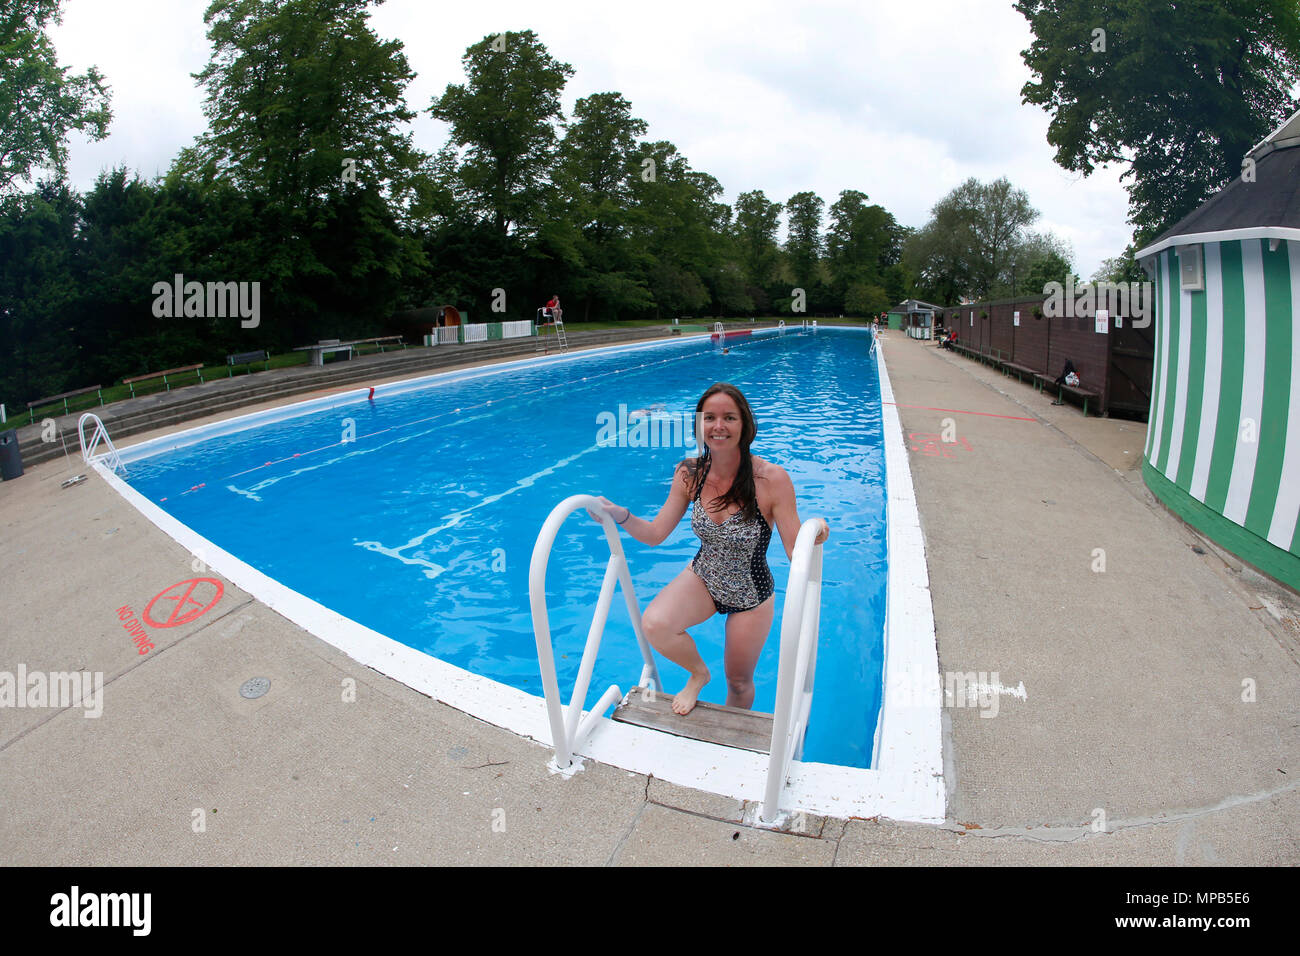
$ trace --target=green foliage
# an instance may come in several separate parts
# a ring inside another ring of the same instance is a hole
[[[827,260],[832,276],[830,283],[831,301],[836,309],[847,309],[851,290],[857,286],[854,303],[863,303],[864,289],[891,289],[886,294],[897,293],[894,302],[906,298],[901,281],[904,273],[896,267],[900,261],[903,241],[906,232],[883,206],[868,204],[869,197],[860,191],[849,189],[842,191],[830,210],[830,224],[826,239]]]
[[[0,195],[18,182],[29,179],[35,170],[46,169],[63,178],[67,154],[66,141],[69,131],[80,131],[94,141],[105,138],[111,118],[110,97],[102,75],[93,66],[81,75],[69,75],[69,68],[59,66],[53,46],[46,32],[50,25],[61,23],[62,0],[3,0],[0,4]]]
[[[1020,278],[1028,273],[1033,261],[1064,249],[1055,239],[1028,236],[1024,229],[1039,217],[1024,191],[1015,187],[1004,177],[984,185],[972,177],[952,191],[932,208],[930,221],[909,239],[905,257],[908,266],[917,276],[918,293],[927,300],[949,305],[964,297],[980,299],[1010,292],[1013,283],[1020,288]]]
[[[513,228],[530,232],[538,226],[545,204],[545,193],[557,143],[556,122],[563,120],[559,97],[573,68],[554,59],[531,30],[488,36],[468,49],[462,60],[467,77],[467,84],[448,84],[442,96],[433,99],[429,114],[451,125],[450,140],[464,151],[452,173],[457,202],[490,219],[497,231],[504,235]]]
[[[822,239],[820,234],[823,200],[812,191],[798,192],[787,201],[786,206],[789,224],[786,251],[791,267],[793,284],[808,289],[818,282],[817,267],[822,251]]]
[[[358,331],[401,306],[400,281],[417,277],[424,261],[419,241],[399,230],[405,202],[435,206],[439,196],[427,179],[428,163],[397,126],[415,117],[404,105],[403,92],[413,76],[398,41],[381,41],[368,27],[369,0],[214,0],[204,16],[213,50],[209,64],[195,77],[205,88],[209,131],[179,156],[167,181],[180,202],[217,205],[226,217],[210,228],[195,222],[189,229],[197,246],[214,250],[189,271],[225,270],[217,274],[186,278],[261,282],[264,308],[273,318],[263,336],[297,340],[312,333],[338,335]],[[228,227],[251,220],[255,223],[246,233]]]
[[[912,294],[913,273],[899,261],[906,230],[857,190],[842,191],[822,235],[823,200],[809,191],[789,200],[790,232],[784,250],[776,244],[781,207],[757,189],[741,193],[734,210],[722,202],[723,186],[665,141],[646,141],[647,126],[616,91],[580,98],[567,124],[559,112],[560,95],[572,68],[555,60],[532,32],[507,33],[475,43],[464,56],[466,82],[448,86],[429,111],[451,125],[451,142],[434,156],[422,156],[399,129],[410,117],[401,96],[412,75],[399,44],[371,34],[364,0],[216,0],[206,12],[213,59],[197,76],[205,91],[209,130],[178,156],[166,178],[148,182],[124,169],[109,170],[81,197],[57,181],[0,201],[0,398],[11,404],[96,383],[111,387],[120,378],[197,362],[219,367],[228,353],[264,348],[275,354],[326,336],[347,338],[413,330],[403,312],[451,304],[478,322],[530,317],[552,292],[563,297],[567,321],[664,320],[677,315],[753,316],[791,308],[791,288],[805,289],[807,311],[874,313]],[[153,287],[178,275],[190,282],[259,282],[261,325],[247,330],[233,317],[155,317]]]
[[[1129,245],[1120,256],[1104,259],[1092,277],[1091,281],[1115,283],[1128,282],[1145,282],[1150,278],[1136,261],[1134,254],[1136,250],[1133,245]]]
[[[0,365],[0,391],[12,409],[20,398],[31,399],[76,388],[77,345],[70,339],[68,312],[76,297],[74,250],[79,201],[63,183],[42,183],[34,193],[4,200],[0,220],[0,336],[7,353]]]
[[[210,127],[178,165],[183,171],[232,183],[286,209],[309,207],[349,188],[382,188],[399,197],[406,193],[422,157],[411,145],[411,134],[397,132],[397,126],[416,116],[404,105],[403,92],[413,76],[398,41],[381,42],[367,25],[370,0],[213,0],[204,16],[213,50],[209,64],[194,77],[207,89],[204,110]]]
[[[1136,228],[1139,246],[1179,220],[1240,171],[1244,154],[1294,109],[1292,93],[1300,77],[1300,10],[1296,0],[1020,0],[1014,7],[1027,18],[1035,39],[1022,55],[1034,78],[1022,88],[1023,101],[1044,107],[1052,116],[1047,136],[1061,167],[1088,175],[1096,166],[1128,161],[1130,221]],[[1099,48],[1097,30],[1104,30],[1104,50]]]
[[[847,290],[843,306],[845,313],[860,316],[871,316],[888,310],[891,304],[890,298],[886,290],[877,285],[859,282],[854,282]]]
[[[756,287],[762,287],[773,281],[777,260],[777,246],[776,237],[782,205],[769,201],[761,190],[741,193],[737,198],[733,230],[739,256],[750,283]],[[758,308],[765,308],[767,303],[762,301]]]

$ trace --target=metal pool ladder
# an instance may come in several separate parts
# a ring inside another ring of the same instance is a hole
[[[78,424],[78,432],[81,451],[84,461],[88,464],[95,460],[100,460],[107,464],[116,474],[119,470],[126,475],[126,469],[104,425],[95,413],[85,413],[80,418]],[[88,422],[95,424],[89,443],[86,437],[86,426]],[[96,456],[95,452],[101,440],[106,446],[108,451]]]
[[[648,686],[651,680],[656,691],[663,691],[652,653],[642,631],[640,612],[616,525],[593,495],[572,495],[558,504],[545,521],[534,546],[529,573],[529,595],[543,687],[555,749],[555,767],[562,770],[570,766],[578,743],[586,737],[606,710],[624,696],[616,684],[608,688],[584,721],[580,720],[597,654],[612,601],[615,582],[621,585],[644,663],[637,686]],[[551,550],[560,527],[568,515],[581,508],[590,508],[602,515],[601,524],[611,552],[567,714],[561,706],[546,601],[545,576]]]
[[[819,627],[823,548],[815,543],[819,520],[806,520],[796,538],[782,619],[775,714],[769,715],[699,702],[691,718],[675,716],[657,696],[662,686],[649,644],[643,635],[640,611],[615,522],[601,511],[594,495],[574,495],[559,503],[545,521],[534,547],[530,568],[529,593],[542,682],[555,749],[554,768],[568,769],[578,748],[613,703],[623,701],[614,718],[659,731],[769,754],[761,816],[764,821],[775,821],[791,762],[801,756],[812,701]],[[561,703],[546,603],[545,574],[553,543],[565,518],[582,507],[602,514],[601,524],[611,552],[568,710]],[[617,685],[611,685],[583,720],[582,712],[616,583],[621,585],[644,663],[638,683],[644,694],[624,696]],[[714,730],[700,731],[704,711],[719,717]],[[659,706],[641,708],[641,714],[629,713],[637,695]]]

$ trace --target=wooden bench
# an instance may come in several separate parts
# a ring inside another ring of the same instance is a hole
[[[265,363],[265,370],[269,370],[269,354],[263,349],[254,351],[227,355],[228,369],[228,378],[233,374],[233,368],[237,365],[250,365],[254,362],[261,361]],[[251,367],[247,370],[251,375]]]
[[[96,385],[42,398],[26,403],[29,410],[30,423],[34,423],[34,409],[58,401],[63,400],[64,414],[69,414],[68,399],[74,397],[92,392],[96,392],[100,406],[104,404],[100,385]]]
[[[139,382],[151,380],[161,377],[164,383],[166,391],[170,391],[171,383],[168,377],[197,371],[198,384],[203,382],[202,372],[203,362],[197,364],[175,368],[155,373],[150,373],[122,379],[122,383],[129,386],[132,397],[135,397],[134,384]]]
[[[1063,384],[1057,385],[1055,379],[1041,373],[1035,373],[1034,380],[1040,392],[1046,387],[1050,386],[1057,388],[1058,396],[1056,404],[1063,404],[1064,396],[1068,394],[1081,400],[1083,413],[1087,417],[1088,404],[1090,400],[1096,402],[1100,400],[1100,393],[1076,386]]]
[[[375,344],[378,350],[381,354],[384,350],[384,343],[400,343],[404,351],[406,344],[403,336],[399,335],[390,336],[377,337],[359,340],[354,340],[344,344],[349,344],[354,346]]]
[[[1025,366],[1010,362],[1004,362],[1002,365],[1002,372],[1009,375],[1014,373],[1019,381],[1029,378],[1032,383],[1035,376],[1039,373],[1035,370]]]

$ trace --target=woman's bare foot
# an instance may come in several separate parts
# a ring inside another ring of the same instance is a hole
[[[700,674],[692,674],[686,685],[675,696],[672,705],[673,712],[679,715],[687,715],[695,706],[700,692],[711,679],[711,675],[707,668]]]

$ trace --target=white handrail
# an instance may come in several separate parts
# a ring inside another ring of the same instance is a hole
[[[584,720],[582,712],[613,595],[615,585],[620,583],[644,663],[638,686],[647,686],[650,681],[657,692],[662,692],[662,686],[652,652],[642,630],[641,615],[616,523],[602,509],[598,499],[590,495],[581,494],[571,496],[558,504],[546,519],[535,543],[529,570],[529,596],[543,688],[555,750],[554,767],[562,770],[570,766],[578,744],[595,726],[606,710],[624,696],[617,685],[610,686]],[[611,552],[567,714],[561,703],[546,603],[545,576],[551,550],[560,527],[568,516],[578,509],[590,509],[601,516],[601,523]]]
[[[800,528],[792,554],[790,575],[783,610],[778,668],[778,679],[770,756],[761,819],[768,822],[775,820],[779,811],[778,802],[788,774],[791,761],[801,756],[812,700],[819,629],[821,580],[822,576],[822,546],[815,542],[821,523],[820,519],[808,519]]]
[[[120,469],[124,475],[126,470],[114,445],[104,425],[97,415],[93,413],[84,413],[80,418],[78,424],[78,432],[81,451],[84,461],[89,464],[95,459],[95,450],[102,440],[109,450],[98,457],[105,459],[110,468],[116,473]],[[95,426],[91,439],[87,442],[85,431],[85,427],[88,420],[93,422]]]

